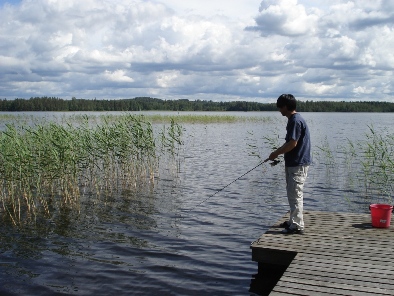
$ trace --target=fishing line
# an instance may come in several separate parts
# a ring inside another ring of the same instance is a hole
[[[222,188],[218,190],[214,193],[206,198],[202,201],[193,207],[187,210],[186,212],[189,212],[193,210],[205,202],[209,199],[216,195],[216,194],[220,192],[232,184],[246,175],[264,163],[265,163],[270,159],[266,159],[248,171],[231,182]],[[280,162],[277,160],[274,160],[271,164],[271,166],[273,166]]]

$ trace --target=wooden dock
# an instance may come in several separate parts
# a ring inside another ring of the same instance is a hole
[[[392,217],[390,228],[372,228],[370,214],[358,214],[312,211],[304,211],[305,235],[287,235],[281,234],[279,224],[288,219],[288,215],[284,216],[270,229],[251,245],[253,260],[259,262],[259,270],[267,266],[284,266],[284,273],[268,295],[272,296],[309,295],[317,296],[322,295],[353,295],[357,296],[372,295],[394,295],[394,222]]]

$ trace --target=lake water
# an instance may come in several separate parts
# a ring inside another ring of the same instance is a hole
[[[253,275],[257,273],[257,263],[251,260],[250,244],[269,228],[275,221],[287,212],[288,208],[284,185],[283,164],[272,167],[266,164],[260,166],[225,188],[221,189],[257,165],[260,161],[251,154],[250,145],[255,144],[259,147],[254,149],[264,158],[271,152],[263,137],[270,137],[282,143],[285,134],[286,118],[275,112],[246,113],[224,113],[238,116],[271,118],[266,122],[247,121],[234,123],[204,124],[185,124],[184,141],[179,166],[172,166],[162,172],[153,188],[149,188],[136,194],[131,192],[98,201],[83,198],[81,214],[64,213],[54,221],[43,222],[40,228],[33,231],[22,231],[6,225],[0,225],[0,295],[255,295],[249,291]],[[343,163],[348,140],[362,142],[371,124],[376,132],[382,132],[392,126],[394,114],[348,113],[302,113],[311,128],[314,162],[310,168],[305,190],[305,210],[368,212],[368,204],[362,201],[363,189],[350,173],[334,163]],[[330,158],[320,151],[327,146],[336,151]]]

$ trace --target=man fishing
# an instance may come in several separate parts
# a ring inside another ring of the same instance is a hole
[[[296,101],[294,96],[290,94],[282,94],[277,100],[277,107],[283,116],[288,117],[288,122],[286,128],[287,131],[285,140],[286,142],[279,148],[271,153],[268,158],[270,160],[275,160],[279,155],[284,154],[285,165],[286,187],[287,195],[290,208],[290,215],[289,220],[284,222],[279,226],[283,227],[282,233],[287,234],[304,234],[303,207],[303,189],[307,174],[308,169],[311,162],[311,153],[310,155],[311,146],[309,129],[305,121],[301,115],[296,112]]]

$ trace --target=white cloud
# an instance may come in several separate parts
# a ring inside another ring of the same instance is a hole
[[[273,101],[279,94],[291,92],[300,99],[345,99],[394,101],[392,77],[394,66],[394,5],[392,1],[364,1],[250,0],[241,1],[229,0],[208,1],[202,0],[179,1],[135,0],[34,0],[25,0],[17,4],[0,6],[0,97],[13,98],[47,95],[68,98],[126,98],[151,95],[164,99],[190,98],[195,99]]]
[[[361,86],[360,86],[353,88],[353,92],[357,94],[373,94],[375,92],[376,88],[374,87],[369,88]]]
[[[304,91],[309,93],[314,96],[319,96],[324,95],[328,93],[334,93],[335,95],[335,90],[337,86],[338,85],[329,85],[321,83],[313,83],[315,84],[305,82],[303,88],[304,86]]]
[[[297,0],[266,0],[261,2],[259,14],[256,18],[257,26],[250,28],[252,29],[260,31],[262,35],[267,36],[275,34],[286,36],[297,36],[307,34],[313,34],[316,27],[316,23],[319,16],[313,13],[308,14],[304,6],[297,3]]]
[[[126,72],[123,70],[117,70],[112,72],[110,71],[105,71],[104,75],[108,80],[116,82],[134,82],[134,79],[126,75]]]

